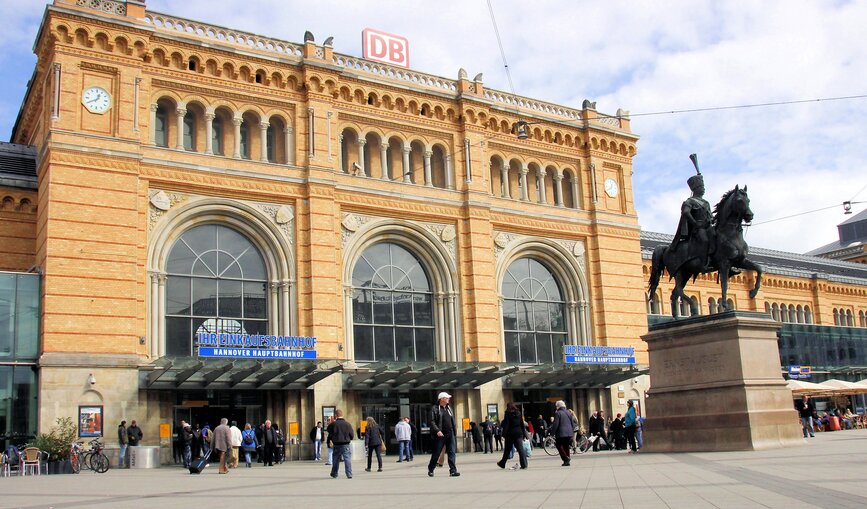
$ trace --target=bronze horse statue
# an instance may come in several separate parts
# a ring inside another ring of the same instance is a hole
[[[718,204],[714,207],[711,227],[715,232],[708,237],[712,240],[708,266],[700,257],[688,257],[688,242],[679,242],[673,252],[668,245],[657,246],[653,253],[648,298],[652,299],[664,270],[675,279],[675,287],[671,295],[672,316],[676,315],[678,297],[690,303],[691,316],[699,314],[698,306],[685,294],[683,290],[688,281],[695,278],[700,274],[717,271],[722,293],[721,306],[723,310],[728,310],[727,295],[728,278],[740,273],[739,269],[756,271],[757,275],[754,288],[749,293],[750,298],[754,299],[761,285],[762,271],[759,265],[747,258],[748,246],[743,237],[743,224],[751,222],[753,218],[746,186],[742,189],[737,186],[725,193]]]

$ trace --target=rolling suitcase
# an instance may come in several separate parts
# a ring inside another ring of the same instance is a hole
[[[189,474],[200,474],[206,467],[208,463],[211,451],[210,449],[205,456],[192,461],[191,465],[189,467]]]

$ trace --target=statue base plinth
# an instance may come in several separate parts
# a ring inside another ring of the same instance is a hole
[[[650,385],[645,402],[644,452],[699,452],[757,450],[803,445],[802,431],[793,404],[792,394],[782,377],[777,339],[778,324],[765,313],[731,311],[724,313],[678,320],[652,326],[643,339],[648,345],[650,368]]]

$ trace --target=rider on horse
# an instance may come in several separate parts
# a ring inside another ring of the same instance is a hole
[[[679,265],[698,257],[704,268],[703,272],[709,272],[713,270],[710,263],[715,245],[715,231],[712,225],[713,216],[710,205],[703,197],[705,190],[703,178],[695,161],[697,174],[688,179],[687,183],[693,194],[683,202],[681,209],[681,216],[676,233],[671,243],[671,252],[676,252],[677,245],[683,242],[687,243],[687,255]]]

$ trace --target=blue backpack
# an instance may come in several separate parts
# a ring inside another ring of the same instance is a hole
[[[19,449],[14,445],[9,445],[4,452],[6,457],[6,461],[11,465],[18,465],[19,461],[20,453]]]

